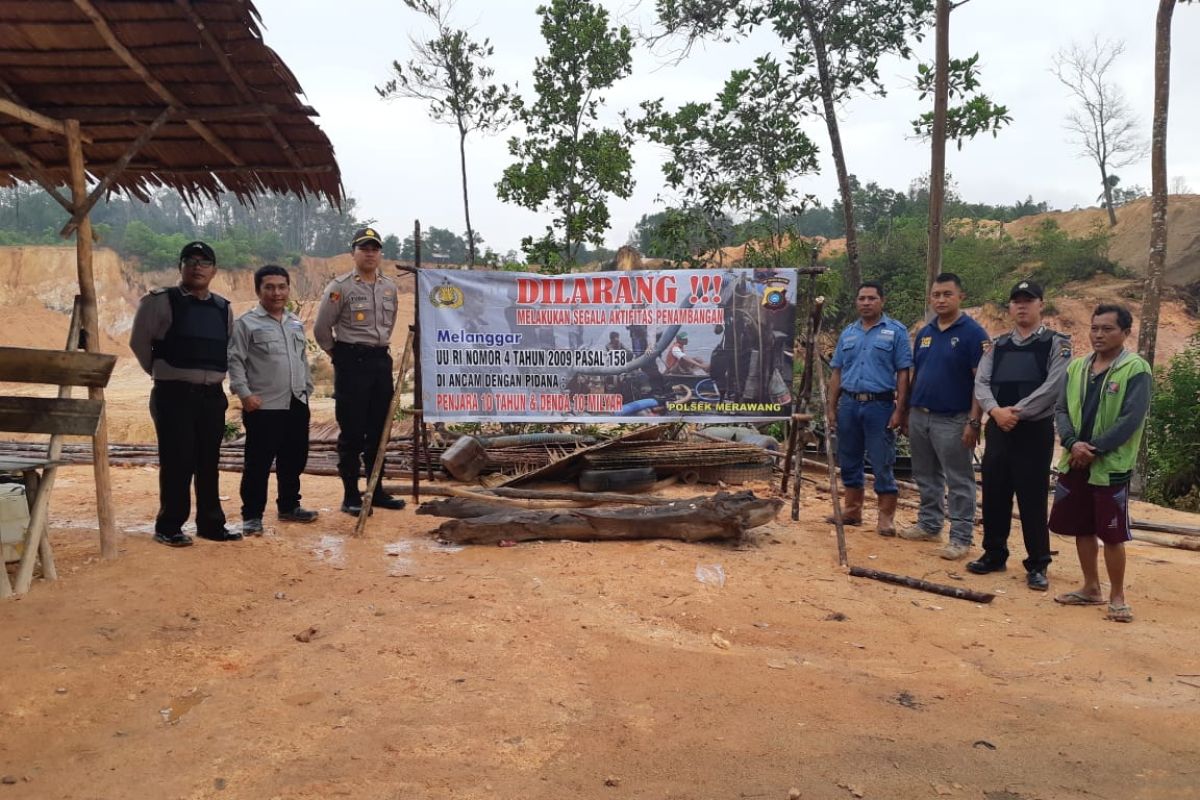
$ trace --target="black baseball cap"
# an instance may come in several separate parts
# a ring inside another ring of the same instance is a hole
[[[1022,280],[1014,286],[1010,292],[1010,300],[1014,299],[1021,295],[1027,295],[1035,299],[1044,300],[1044,293],[1042,287],[1038,284],[1031,280]]]
[[[351,245],[352,248],[356,247],[365,242],[373,242],[382,247],[383,245],[382,239],[374,227],[366,227],[358,230],[354,235]]]
[[[216,265],[216,259],[214,250],[207,244],[201,241],[194,241],[185,245],[180,252],[179,260],[181,264],[189,258],[196,257],[205,259]]]

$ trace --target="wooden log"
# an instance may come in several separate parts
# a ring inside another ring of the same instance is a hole
[[[827,425],[826,437],[824,442],[827,460],[825,466],[828,472],[830,496],[838,550],[839,566],[847,566],[848,560],[844,523],[841,505],[836,472],[833,461],[834,455],[837,449],[836,429]],[[819,402],[824,410],[826,403],[826,394],[823,364],[816,364],[816,375],[819,393]],[[809,463],[809,459],[801,459],[802,464]]]
[[[849,574],[854,577],[862,577],[933,593],[939,595],[982,603],[990,603],[996,595],[990,593],[980,592],[962,587],[958,587],[935,583],[912,577],[867,568],[852,566]]]
[[[1183,536],[1175,537],[1157,533],[1135,530],[1132,535],[1135,541],[1139,541],[1176,549],[1200,552],[1200,539]]]
[[[1187,536],[1200,537],[1200,528],[1189,526],[1176,524],[1160,523],[1135,519],[1131,521],[1131,527],[1139,530],[1173,534]]]
[[[784,503],[779,498],[761,499],[747,491],[734,494],[722,493],[698,503],[679,501],[667,505],[633,509],[600,509],[512,511],[475,518],[449,520],[435,530],[438,539],[461,544],[491,544],[506,540],[523,541],[546,539],[565,539],[581,541],[605,541],[667,538],[691,542],[740,539],[746,531],[772,521]]]
[[[604,503],[651,506],[667,504],[673,502],[678,502],[679,498],[667,498],[659,496],[605,492],[586,492],[566,490],[536,490],[507,487],[495,487],[486,491],[498,497],[550,500],[565,500],[595,504]],[[654,485],[659,486],[661,482]]]
[[[426,501],[420,504],[415,513],[419,515],[425,515],[457,519],[467,519],[508,512],[513,508],[507,503],[523,501],[514,501],[497,498],[487,499],[480,497],[453,497],[443,499]]]

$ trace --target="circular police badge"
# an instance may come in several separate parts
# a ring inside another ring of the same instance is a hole
[[[465,299],[463,291],[457,287],[451,285],[447,282],[444,282],[432,290],[429,298],[432,305],[436,308],[458,309],[464,305]]]
[[[788,303],[787,293],[788,279],[771,278],[766,279],[767,286],[763,289],[762,305],[771,310],[779,310],[786,307]]]

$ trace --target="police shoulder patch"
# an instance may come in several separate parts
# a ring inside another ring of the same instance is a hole
[[[157,287],[150,290],[149,295],[159,295],[164,294],[168,291],[168,287]]]
[[[329,301],[336,303],[340,301],[342,296],[340,292],[336,291],[331,291],[329,295]]]

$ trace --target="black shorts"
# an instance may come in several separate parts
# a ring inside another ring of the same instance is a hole
[[[1107,544],[1117,544],[1132,540],[1128,509],[1128,484],[1108,486],[1097,486],[1088,484],[1088,471],[1074,469],[1066,474],[1059,475],[1049,519],[1049,529],[1055,533],[1071,536],[1095,536]]]

